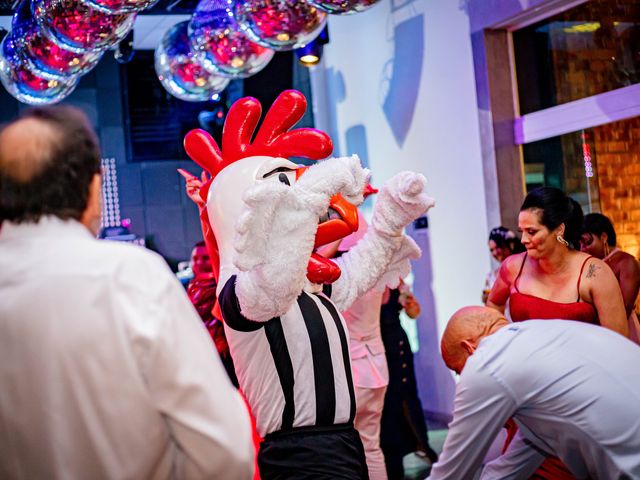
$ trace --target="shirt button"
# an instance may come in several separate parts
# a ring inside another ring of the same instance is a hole
[[[400,355],[404,355],[404,350],[400,350],[399,353]]]
[[[402,382],[405,383],[407,382],[407,378],[402,378]]]
[[[400,340],[398,344],[400,345],[398,346],[402,346],[404,345],[404,341],[402,340]]]
[[[407,368],[407,364],[405,363],[403,363],[402,366],[402,368]]]

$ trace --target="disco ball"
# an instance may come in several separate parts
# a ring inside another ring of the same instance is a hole
[[[210,73],[200,64],[192,50],[188,36],[188,20],[177,24],[165,34],[155,52],[155,70],[161,83],[170,94],[182,100],[196,102],[210,100],[213,95],[224,90],[229,83],[229,79]]]
[[[44,78],[31,71],[28,64],[17,51],[15,42],[12,34],[8,34],[0,45],[0,80],[8,92],[20,102],[33,105],[53,104],[62,100],[72,93],[77,83],[77,77],[57,80]]]
[[[157,0],[80,0],[84,3],[96,9],[107,13],[114,14],[124,13],[139,12],[152,6],[159,1]]]
[[[97,10],[86,5],[80,0],[32,0],[31,6],[34,17],[45,35],[54,43],[60,47],[79,53],[90,51],[102,51],[116,44],[125,37],[132,27],[135,21],[135,14],[122,14],[112,15]]]
[[[327,13],[302,0],[237,0],[235,4],[234,15],[238,23],[244,30],[250,39],[262,45],[277,51],[292,50],[303,46],[311,41],[319,35],[325,25],[327,18]]]
[[[189,35],[193,49],[199,56],[199,60],[205,68],[216,74],[233,78],[244,78],[254,74],[263,69],[272,58],[275,52],[271,49],[251,41],[241,30],[232,14],[233,0],[201,0],[196,9],[189,24]]]
[[[71,76],[84,74],[93,68],[99,61],[102,55],[100,52],[77,53],[59,47],[44,36],[33,18],[28,0],[23,0],[16,11],[12,21],[12,28],[13,36],[18,52],[29,64],[29,69],[37,75],[50,79],[62,79]]]
[[[379,0],[305,0],[309,3],[331,14],[343,15],[352,14],[364,11],[368,9],[379,2]]]

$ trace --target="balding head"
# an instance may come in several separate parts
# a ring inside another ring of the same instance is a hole
[[[447,366],[458,373],[462,371],[468,357],[474,352],[482,338],[493,333],[509,323],[503,315],[496,310],[487,307],[469,306],[460,309],[451,317],[444,332],[441,343],[442,355]]]
[[[100,154],[97,140],[85,115],[73,107],[57,106],[29,110],[19,119],[6,126],[0,133],[0,219],[18,223],[38,221],[42,215],[54,215],[64,219],[72,218],[80,220],[85,210],[93,177],[100,172]]]
[[[0,132],[0,173],[17,182],[27,184],[50,164],[54,147],[61,142],[62,133],[49,124],[34,118],[23,118],[10,124]]]

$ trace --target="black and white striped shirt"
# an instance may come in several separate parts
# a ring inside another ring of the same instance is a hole
[[[250,405],[256,419],[258,433],[263,436],[276,431],[305,426],[325,426],[352,422],[355,414],[355,397],[350,362],[347,327],[343,318],[330,300],[330,287],[317,294],[301,293],[297,300],[285,314],[265,322],[251,321],[242,315],[235,290],[235,274],[226,283],[219,296],[219,302],[225,323],[225,330],[240,386]]]

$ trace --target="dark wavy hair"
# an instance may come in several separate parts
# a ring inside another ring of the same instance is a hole
[[[55,106],[29,109],[16,121],[8,125],[5,129],[14,124],[29,119],[38,121],[50,128],[51,138],[38,139],[42,145],[16,154],[24,157],[12,157],[14,152],[5,152],[5,158],[0,157],[0,221],[7,220],[17,223],[28,222],[37,222],[43,215],[53,215],[63,219],[80,219],[87,206],[90,184],[94,175],[101,172],[101,156],[97,138],[84,112],[70,106]],[[32,169],[24,176],[11,171],[12,167],[21,162],[32,162]]]
[[[502,226],[491,229],[489,236],[489,241],[494,241],[498,248],[507,248],[513,254],[523,252],[525,249],[520,240],[514,232]]]
[[[617,242],[616,233],[611,220],[606,216],[600,213],[591,213],[584,216],[583,231],[589,233],[599,236],[603,233],[607,233],[607,244],[612,247],[615,247]]]
[[[583,212],[581,206],[574,200],[559,189],[551,187],[540,187],[531,191],[525,198],[520,210],[539,209],[542,211],[540,222],[550,230],[554,230],[563,223],[565,226],[564,237],[572,249],[579,249],[581,235],[583,224]]]

